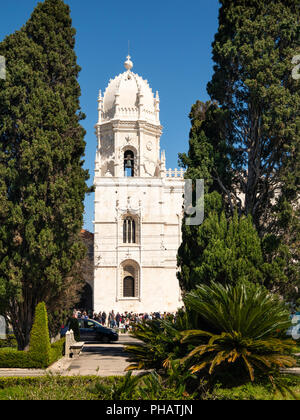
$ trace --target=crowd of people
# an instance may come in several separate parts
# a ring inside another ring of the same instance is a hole
[[[90,311],[82,310],[84,309],[79,310],[75,309],[72,317],[84,319],[92,319],[98,322],[104,326],[111,328],[116,328],[123,329],[127,331],[131,329],[135,325],[142,322],[149,320],[156,319],[169,319],[174,321],[176,314],[168,312],[161,313],[161,312],[142,313],[136,314],[138,313],[129,312],[125,311],[124,313],[115,312],[114,309],[107,314],[105,311],[97,313]]]

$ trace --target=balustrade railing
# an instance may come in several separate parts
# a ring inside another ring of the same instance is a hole
[[[166,170],[166,177],[169,178],[183,178],[185,173],[185,170],[182,168],[178,170],[176,167],[174,170],[170,169]]]

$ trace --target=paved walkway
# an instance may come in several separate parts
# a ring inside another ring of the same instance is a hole
[[[47,373],[46,372],[45,370],[37,369],[11,369],[1,368],[0,371],[0,378],[5,377],[38,377],[43,376]]]
[[[138,341],[126,334],[120,334],[118,342],[106,344],[102,343],[89,343],[85,344],[81,353],[78,358],[70,359],[62,358],[57,362],[46,370],[34,369],[0,369],[0,377],[19,376],[17,377],[38,376],[43,376],[47,374],[58,374],[64,376],[85,376],[90,375],[105,376],[124,375],[126,374],[125,369],[129,364],[126,360],[128,356],[124,351],[124,346]]]
[[[58,366],[51,369],[52,373],[59,373],[65,376],[74,376],[78,375],[83,376],[89,375],[106,376],[122,375],[126,374],[125,369],[129,364],[126,360],[128,356],[124,351],[124,345],[130,344],[137,341],[128,335],[120,335],[119,341],[114,343],[105,344],[103,343],[91,343],[85,344],[83,349],[79,357],[70,360],[68,366],[62,366],[62,368]]]

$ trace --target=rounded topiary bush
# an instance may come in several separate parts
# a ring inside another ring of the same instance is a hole
[[[36,306],[35,313],[35,317],[33,325],[31,332],[30,339],[29,353],[32,360],[40,365],[40,367],[48,367],[50,363],[51,357],[51,351],[47,312],[45,303],[41,302]]]

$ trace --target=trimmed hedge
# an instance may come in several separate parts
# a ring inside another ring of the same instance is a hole
[[[35,317],[30,336],[30,340],[29,351],[19,351],[15,349],[4,348],[0,350],[0,368],[46,368],[63,356],[65,340],[64,338],[51,345],[50,346],[50,341],[48,325],[48,320],[46,307],[43,301],[36,306]]]
[[[9,334],[6,339],[1,339],[0,342],[0,349],[3,348],[17,348],[17,340],[16,340],[14,335],[13,334]]]
[[[0,349],[0,368],[45,368],[52,364],[61,358],[64,354],[64,350],[65,338],[64,338],[52,344],[50,348],[49,362],[47,366],[42,362],[32,357],[32,353],[24,351],[19,351],[15,349]]]
[[[65,338],[63,338],[58,341],[54,343],[51,345],[50,354],[50,365],[54,363],[62,357],[65,353]]]
[[[32,359],[29,352],[23,351],[19,351],[15,349],[0,349],[0,368],[39,368],[41,367],[37,361]]]

